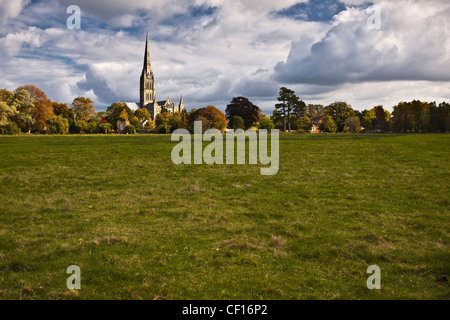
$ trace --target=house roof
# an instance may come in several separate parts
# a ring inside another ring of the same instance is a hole
[[[140,105],[140,103],[130,102],[126,102],[126,105],[133,111],[135,111],[141,108]]]
[[[317,121],[324,120],[322,119],[326,116],[322,115],[321,116],[315,117],[310,120],[313,121]]]

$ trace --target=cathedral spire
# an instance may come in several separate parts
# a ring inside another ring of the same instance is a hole
[[[184,107],[184,104],[183,97],[181,94],[180,104],[179,102],[179,107]]]
[[[146,45],[144,58],[144,62],[143,73],[145,72],[148,76],[149,75],[152,73],[152,70],[150,58],[149,42],[148,35],[148,31],[146,34]]]
[[[146,44],[145,49],[143,69],[141,74],[140,83],[140,104],[142,108],[147,106],[152,103],[155,103],[156,99],[155,88],[155,81],[151,65],[150,59],[149,40],[147,31],[146,38]]]

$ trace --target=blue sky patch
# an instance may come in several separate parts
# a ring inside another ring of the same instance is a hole
[[[289,7],[276,12],[274,13],[278,16],[291,18],[296,20],[307,21],[328,21],[332,19],[335,15],[341,12],[346,10],[346,5],[342,2],[338,0],[310,0],[307,2],[298,3]]]

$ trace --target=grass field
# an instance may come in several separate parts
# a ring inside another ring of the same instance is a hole
[[[450,274],[449,221],[450,195],[450,135],[419,134],[403,135],[280,135],[280,169],[276,176],[260,176],[260,165],[173,165],[170,155],[174,145],[169,136],[150,135],[132,136],[32,136],[0,137],[0,299],[401,299],[450,299],[449,282],[437,282],[436,277]],[[77,264],[81,269],[81,291],[71,291],[66,288],[66,267]],[[381,268],[381,290],[368,290],[366,268],[374,263]]]

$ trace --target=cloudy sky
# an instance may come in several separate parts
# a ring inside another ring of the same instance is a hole
[[[273,110],[279,88],[283,85],[293,89],[307,103],[328,104],[335,101],[346,101],[360,111],[382,103],[388,110],[399,101],[416,99],[441,102],[450,100],[450,0],[373,0],[369,2],[361,0],[138,0],[131,1],[113,0],[0,0],[0,88],[15,89],[18,85],[33,84],[43,89],[51,100],[70,103],[76,96],[86,96],[94,99],[98,111],[117,101],[139,101],[139,78],[142,68],[145,40],[145,31],[149,32],[152,64],[156,80],[156,93],[159,100],[169,97],[177,103],[182,93],[188,109],[212,104],[223,110],[233,97],[243,94],[269,114]],[[67,7],[74,4],[81,8],[81,30],[68,30],[66,22],[68,18]],[[379,8],[380,20],[374,14]],[[378,22],[380,29],[373,28]]]

